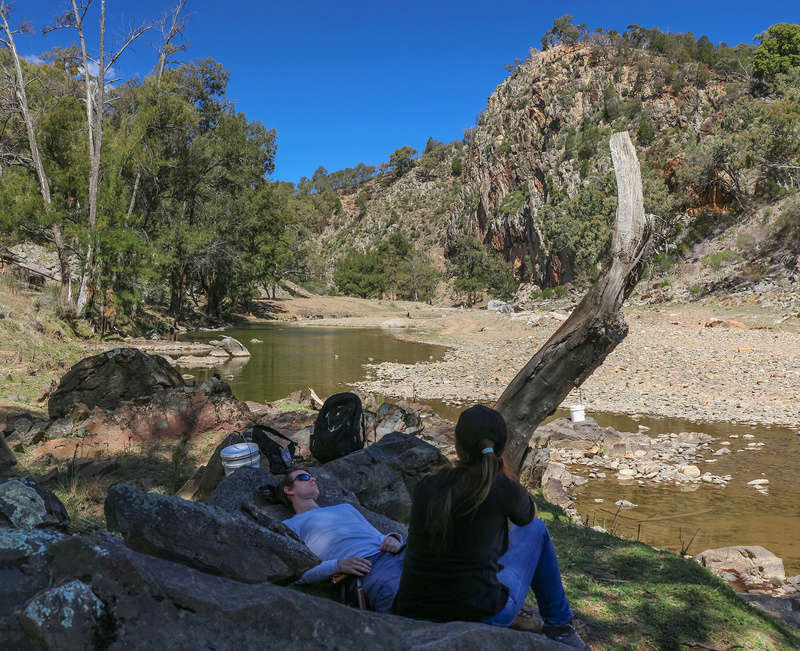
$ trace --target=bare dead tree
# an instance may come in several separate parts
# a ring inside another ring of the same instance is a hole
[[[18,110],[25,126],[30,153],[30,165],[36,174],[46,213],[51,213],[52,205],[49,180],[42,163],[36,137],[34,120],[29,107],[26,90],[26,83],[14,36],[21,33],[28,33],[32,30],[28,24],[24,24],[16,29],[11,28],[8,21],[10,10],[8,4],[3,0],[0,4],[0,41],[11,53],[15,72],[10,76]],[[60,268],[61,302],[68,311],[72,308],[71,271],[60,222],[55,221],[50,228],[52,238],[56,246]]]
[[[519,471],[523,463],[531,436],[540,422],[553,413],[572,389],[582,384],[627,335],[628,327],[620,310],[624,301],[628,297],[639,280],[652,252],[652,217],[644,214],[640,168],[634,147],[627,132],[613,134],[610,141],[611,153],[617,179],[618,197],[615,229],[612,240],[611,253],[600,276],[568,318],[531,359],[506,388],[496,404],[496,409],[504,415],[510,433],[504,459],[514,471]]]
[[[131,28],[122,46],[110,55],[106,52],[106,0],[100,0],[99,42],[97,59],[89,56],[85,38],[84,21],[93,0],[85,0],[80,4],[75,0],[71,0],[71,8],[59,17],[56,24],[44,31],[63,28],[75,29],[78,36],[82,75],[86,92],[85,100],[87,121],[90,168],[88,202],[88,228],[89,236],[77,304],[77,309],[80,314],[88,303],[95,284],[95,257],[97,245],[97,198],[99,185],[106,84],[106,76],[114,64],[130,45],[149,29],[152,25],[142,25]],[[92,66],[96,66],[96,74],[92,74]]]

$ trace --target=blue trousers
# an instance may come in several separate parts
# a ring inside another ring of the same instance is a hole
[[[362,584],[366,594],[369,606],[376,612],[389,612],[399,588],[405,554],[405,549],[397,554],[386,552],[381,552],[369,558],[372,565],[370,572],[363,577]]]
[[[537,518],[526,526],[513,526],[509,534],[509,545],[507,551],[499,560],[502,568],[497,575],[498,580],[508,588],[509,596],[505,607],[498,613],[484,622],[488,624],[505,627],[510,625],[522,608],[529,589],[533,589],[542,616],[546,623],[557,626],[569,623],[572,618],[572,613],[565,596],[556,554],[548,532],[543,522]]]

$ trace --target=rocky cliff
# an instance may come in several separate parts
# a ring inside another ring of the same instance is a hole
[[[513,261],[522,278],[529,277],[539,285],[554,286],[573,280],[581,270],[577,263],[582,247],[604,247],[609,236],[614,203],[606,201],[598,210],[574,214],[564,202],[599,184],[603,198],[613,198],[614,186],[608,179],[611,163],[607,141],[612,132],[627,129],[634,137],[641,158],[654,160],[653,169],[645,170],[646,182],[665,183],[671,151],[678,151],[708,131],[725,90],[722,80],[703,76],[695,63],[676,70],[665,60],[640,51],[618,52],[614,49],[572,44],[536,52],[495,89],[473,133],[465,156],[464,181],[460,194],[452,207],[445,240],[450,246],[462,232],[472,233]],[[664,206],[656,205],[652,193],[646,200],[648,212],[663,213]],[[591,231],[586,228],[588,221],[599,221]],[[587,261],[597,263],[597,254]]]

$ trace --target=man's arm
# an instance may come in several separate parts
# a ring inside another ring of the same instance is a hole
[[[351,557],[343,559],[332,559],[321,563],[305,572],[298,581],[298,583],[311,583],[323,580],[328,578],[335,574],[346,574],[358,576],[364,576],[371,570],[371,564],[369,560],[358,557]]]

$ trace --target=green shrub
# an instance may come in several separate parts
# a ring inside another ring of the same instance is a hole
[[[717,270],[732,261],[735,257],[734,252],[728,249],[723,249],[723,250],[707,255],[702,258],[702,262],[711,269]]]
[[[554,292],[553,288],[544,288],[541,292],[541,296],[546,299],[550,299],[554,297]]]
[[[498,148],[498,152],[500,155],[504,155],[508,154],[511,150],[511,143],[505,140],[504,139]]]
[[[706,286],[701,284],[696,284],[690,288],[690,292],[695,298],[699,298],[707,294],[708,290]]]
[[[568,293],[568,287],[561,285],[559,285],[553,288],[553,292],[556,298],[561,298],[565,297]]]

